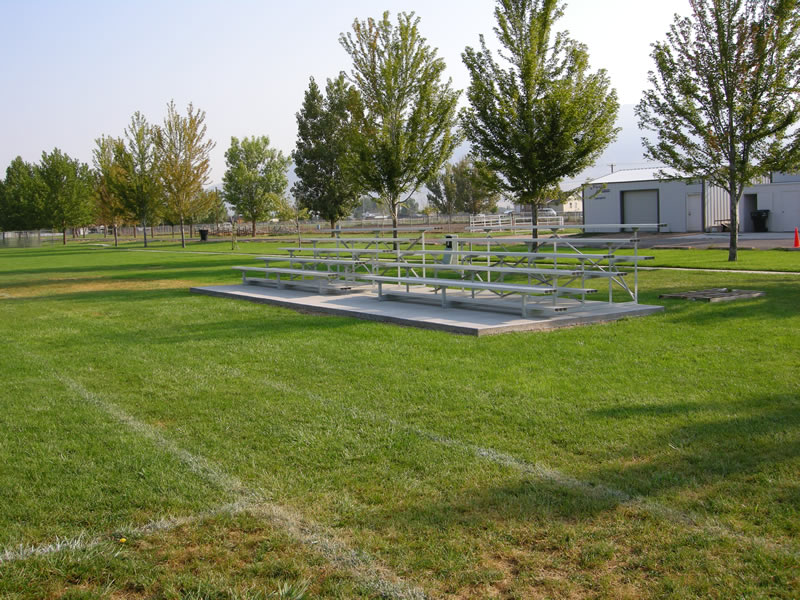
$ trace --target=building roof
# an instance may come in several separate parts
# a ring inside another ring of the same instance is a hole
[[[685,178],[686,176],[675,169],[667,167],[650,167],[642,169],[628,169],[616,171],[612,173],[590,181],[589,184],[598,184],[621,183],[644,181],[654,181],[664,179],[664,176],[659,176],[663,173],[668,178]]]

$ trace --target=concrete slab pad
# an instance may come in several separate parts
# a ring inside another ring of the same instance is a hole
[[[650,315],[664,310],[663,306],[650,306],[632,303],[615,303],[588,301],[582,307],[573,309],[566,313],[523,319],[519,313],[496,312],[460,307],[443,308],[439,305],[401,300],[378,301],[377,292],[363,291],[345,295],[321,295],[306,291],[240,284],[235,285],[196,287],[189,289],[193,293],[217,297],[236,299],[285,307],[304,312],[336,315],[475,336],[491,335],[519,331],[542,331],[588,324],[609,322],[625,318]],[[519,302],[514,302],[513,307],[519,306]]]

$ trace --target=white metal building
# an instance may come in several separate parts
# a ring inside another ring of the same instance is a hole
[[[796,227],[800,227],[800,174],[773,173],[770,181],[745,188],[739,207],[740,221],[740,230],[746,232],[753,231],[753,223],[749,213],[755,210],[770,210],[767,220],[767,230],[771,232],[792,232]],[[711,187],[708,192],[709,197],[719,196],[724,202],[728,202],[728,195],[724,191]]]
[[[659,178],[660,170],[671,177],[681,177],[680,173],[670,169],[649,168],[619,171],[592,181],[583,190],[584,223],[588,225],[612,223],[664,223],[663,232],[696,232],[718,230],[730,220],[729,201],[727,191],[700,180]],[[739,210],[741,231],[754,231],[754,223],[750,212],[757,210],[769,210],[767,229],[774,232],[791,231],[800,225],[800,174],[775,174],[761,183],[745,188]]]

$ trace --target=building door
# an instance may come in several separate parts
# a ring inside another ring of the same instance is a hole
[[[688,194],[686,198],[686,206],[687,232],[701,232],[703,228],[702,215],[702,198],[701,194],[697,193],[695,194]]]
[[[794,231],[795,227],[800,227],[800,192],[796,191],[782,191],[779,196],[776,208],[775,213],[770,215],[770,230],[775,231]]]
[[[739,214],[738,218],[741,232],[754,232],[755,228],[753,220],[751,215],[753,211],[757,210],[758,204],[757,194],[743,194],[742,199],[739,205]]]
[[[629,224],[654,224],[659,222],[658,197],[658,190],[637,190],[635,191],[626,191],[622,193],[622,215],[623,219],[622,223]]]

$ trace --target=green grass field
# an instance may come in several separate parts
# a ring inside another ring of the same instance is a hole
[[[0,436],[0,598],[15,599],[518,598],[799,598],[800,581],[800,276],[789,273],[754,274],[663,270],[640,274],[641,302],[666,305],[664,314],[554,332],[473,338],[192,295],[189,285],[237,282],[230,267],[288,244],[274,243],[190,245],[187,251],[162,241],[146,252],[132,243],[119,250],[83,244],[0,250],[0,333],[2,337]],[[658,300],[659,293],[722,286],[767,291],[762,299],[718,304]],[[800,252],[742,251],[739,268],[800,272]],[[714,251],[662,251],[655,264],[702,266]]]

